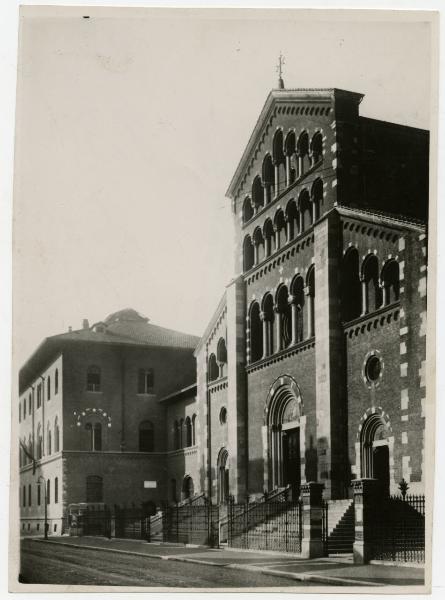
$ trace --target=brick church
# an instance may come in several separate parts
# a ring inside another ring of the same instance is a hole
[[[156,327],[133,310],[121,311],[98,325],[45,340],[20,373],[21,529],[31,531],[42,517],[42,506],[35,501],[38,475],[50,482],[50,508],[56,523],[71,502],[172,502],[202,494],[222,504],[230,494],[238,501],[254,500],[287,486],[297,498],[301,484],[311,481],[323,482],[325,499],[336,500],[351,498],[351,480],[370,477],[377,479],[383,493],[394,493],[403,477],[413,493],[424,493],[425,480],[424,455],[428,184],[429,132],[360,116],[361,94],[337,89],[284,89],[283,81],[269,94],[228,189],[235,226],[235,277],[229,283],[201,339]],[[57,476],[58,506],[53,503]]]

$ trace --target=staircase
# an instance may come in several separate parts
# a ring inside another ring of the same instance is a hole
[[[334,554],[344,554],[353,552],[353,544],[355,536],[354,519],[354,506],[352,498],[343,500],[332,500],[328,501],[328,551],[329,555]]]

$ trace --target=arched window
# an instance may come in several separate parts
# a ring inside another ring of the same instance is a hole
[[[296,139],[295,132],[292,130],[288,132],[285,141],[286,170],[287,180],[287,184],[290,185],[296,180],[297,174],[295,159],[296,147]]]
[[[47,426],[47,454],[50,455],[51,455],[52,451],[52,440],[50,424],[48,421]]]
[[[314,222],[320,218],[322,212],[323,196],[323,184],[321,179],[317,178],[314,182],[311,189],[311,197],[313,210],[312,213],[312,221]]]
[[[263,300],[263,336],[265,336],[264,345],[264,352],[265,356],[270,356],[274,351],[274,302],[272,294],[267,293]]]
[[[197,418],[196,414],[193,414],[192,419],[192,445],[196,445],[196,430]]]
[[[209,357],[208,362],[208,377],[210,382],[213,381],[217,380],[219,376],[219,370],[215,354],[211,353]]]
[[[356,248],[352,247],[348,249],[343,258],[341,268],[341,303],[342,321],[347,322],[360,316],[361,312],[361,286],[359,274],[359,255]]]
[[[22,489],[22,501],[23,507],[26,507],[26,486],[24,485]]]
[[[91,475],[86,477],[86,502],[94,503],[103,502],[103,479],[99,476]]]
[[[32,396],[33,395],[29,394],[28,405],[28,409],[29,409],[28,411],[31,416],[32,404]],[[26,405],[26,401],[25,399],[25,403]]]
[[[54,503],[58,503],[58,477],[55,477],[54,484]]]
[[[309,194],[307,190],[303,189],[299,196],[299,201],[300,223],[300,232],[304,232],[309,228],[312,223],[312,213]]]
[[[304,281],[300,275],[297,275],[291,285],[292,304],[293,316],[293,343],[297,343],[304,340],[304,308],[305,304]]]
[[[19,402],[19,424],[21,421],[21,402]],[[25,407],[26,405],[26,400],[25,402]]]
[[[249,196],[247,196],[244,201],[243,206],[242,212],[243,216],[243,223],[245,223],[249,221],[254,215],[254,211],[253,209],[251,200]]]
[[[47,482],[46,497],[46,503],[49,505],[51,501],[51,485],[50,480],[48,477],[46,484]]]
[[[152,368],[144,369],[138,369],[138,394],[148,394],[153,392],[154,384],[154,372]]]
[[[28,506],[31,506],[32,504],[32,489],[31,484],[28,484]]]
[[[190,499],[193,497],[194,493],[194,486],[193,479],[188,475],[186,475],[183,480],[182,493],[183,499]]]
[[[188,447],[192,446],[192,426],[190,417],[187,416],[185,420],[186,440],[186,447]]]
[[[314,266],[311,266],[308,272],[306,280],[308,301],[308,338],[315,336],[315,270]]]
[[[176,449],[180,449],[180,433],[179,424],[177,420],[175,420],[174,425],[174,448]]]
[[[271,219],[266,219],[263,229],[263,233],[265,246],[265,256],[268,257],[275,251],[275,233],[273,225]]]
[[[250,235],[247,235],[244,240],[243,247],[243,270],[246,271],[250,270],[254,265],[254,246],[251,239]]]
[[[37,427],[37,459],[41,459],[43,454],[43,446],[42,431],[42,427],[40,423],[39,423]]]
[[[59,385],[59,373],[58,369],[56,369],[55,374],[55,395],[59,394],[58,393]]]
[[[143,421],[139,426],[139,452],[154,452],[154,430],[153,425],[151,421]]]
[[[275,183],[275,194],[277,195],[281,190],[285,189],[286,185],[286,173],[285,160],[283,138],[283,132],[280,128],[274,133],[273,144],[273,162],[276,168],[276,172],[278,177]]]
[[[274,186],[275,186],[275,171],[272,160],[270,154],[266,154],[263,160],[262,169],[262,177],[264,185],[264,191],[266,204],[270,203],[272,199]]]
[[[60,448],[60,434],[58,421],[58,417],[56,415],[54,426],[54,450],[55,452],[59,452]]]
[[[218,482],[218,497],[219,503],[225,503],[229,496],[229,480],[228,457],[228,453],[226,448],[222,448],[219,453],[217,462]]]
[[[87,374],[87,391],[98,392],[101,388],[101,369],[97,366],[92,365],[88,367]]]
[[[291,308],[288,299],[289,296],[287,286],[281,285],[276,295],[277,329],[277,340],[278,350],[283,349],[290,345],[292,338],[292,317]]]
[[[382,277],[384,297],[384,305],[388,305],[399,300],[400,294],[400,284],[399,265],[396,260],[393,259],[386,262],[382,270]]]
[[[374,311],[381,307],[382,301],[382,296],[379,281],[379,266],[377,257],[373,254],[367,256],[363,264],[362,270],[364,293],[364,301],[363,312],[366,313]]]
[[[184,446],[184,420],[182,417],[179,422],[180,441],[180,448],[183,448]]]
[[[48,374],[47,381],[47,400],[49,401],[51,398],[51,378]]]
[[[26,462],[30,463],[32,462],[32,458],[30,457],[34,457],[34,452],[31,434],[29,434],[28,441],[28,455],[27,460]]]
[[[256,176],[253,181],[252,188],[252,201],[253,205],[256,209],[261,208],[264,204],[264,191],[260,176]]]
[[[39,481],[37,484],[37,505],[40,506],[41,504],[41,485]]]
[[[85,429],[89,434],[89,451],[102,451],[102,427],[100,423],[95,423],[93,424],[89,422],[85,424]]]
[[[37,409],[41,407],[42,399],[42,386],[40,382],[37,386]]]
[[[291,241],[298,233],[298,225],[299,227],[298,218],[298,214],[296,202],[292,198],[288,203],[286,207],[287,236],[287,241]]]
[[[265,247],[263,235],[260,227],[257,227],[254,232],[253,236],[254,246],[254,264],[256,265],[260,263],[264,259],[265,255]]]
[[[250,311],[250,361],[254,362],[260,359],[263,354],[263,335],[262,324],[260,316],[260,308],[258,302],[254,302],[251,306]]]
[[[26,398],[23,403],[23,418],[25,421],[26,417]]]
[[[322,159],[323,153],[323,140],[321,132],[316,132],[313,136],[311,142],[311,148],[312,164],[315,164]]]
[[[219,366],[220,373],[220,377],[223,377],[225,374],[225,366],[227,363],[227,354],[226,343],[224,338],[220,338],[218,342],[217,349],[217,362]]]
[[[300,135],[298,139],[297,145],[298,167],[298,171],[297,176],[300,177],[308,170],[310,166],[309,155],[309,137],[307,132],[303,131]]]
[[[274,222],[276,233],[276,245],[277,249],[278,249],[285,245],[287,240],[287,232],[286,223],[283,211],[280,208],[276,213],[274,218]]]

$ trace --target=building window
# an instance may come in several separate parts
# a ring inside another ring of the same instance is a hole
[[[226,407],[222,407],[220,411],[219,417],[220,423],[220,424],[224,425],[227,421],[227,411]]]
[[[49,506],[50,503],[51,493],[51,488],[50,479],[47,480],[46,498],[46,502]]]
[[[30,393],[29,398],[28,406],[29,410],[28,411],[31,416],[32,404],[32,397]],[[25,401],[25,405],[26,407],[26,399]],[[25,412],[26,412],[26,408],[25,407]]]
[[[260,307],[257,301],[251,305],[249,317],[250,325],[250,362],[254,362],[262,358],[263,354],[263,330],[260,312]]]
[[[43,448],[42,429],[41,425],[39,422],[37,429],[37,459],[41,459],[43,455]]]
[[[186,437],[186,447],[190,447],[192,444],[192,425],[190,417],[187,417],[185,421]]]
[[[381,365],[381,360],[375,355],[371,355],[367,361],[365,368],[365,375],[369,382],[374,382],[378,380],[382,370]]]
[[[50,376],[48,376],[47,381],[47,400],[49,401],[51,398],[51,380]]]
[[[22,501],[23,507],[26,507],[26,486],[23,486],[22,491]]]
[[[58,369],[56,369],[55,374],[55,395],[59,394],[58,393],[59,383],[59,374]]]
[[[26,400],[25,398],[23,405],[23,418],[25,421],[26,417]]]
[[[99,367],[95,366],[89,366],[87,373],[87,391],[98,392],[101,388],[101,372]]]
[[[384,305],[388,305],[399,300],[400,294],[400,284],[399,265],[396,260],[392,259],[386,263],[382,271],[382,283],[384,296],[383,301]]]
[[[42,386],[40,382],[37,386],[37,409],[41,407],[42,399]]]
[[[139,369],[138,374],[138,394],[147,394],[151,392],[154,386],[154,378],[153,369]]]
[[[217,349],[217,361],[219,368],[220,374],[219,372],[220,377],[226,376],[225,369],[227,362],[227,352],[226,343],[224,338],[220,338],[218,342]]]
[[[212,353],[209,358],[208,363],[208,378],[210,382],[215,380],[218,379],[219,374],[219,370],[215,354]]]
[[[89,422],[85,424],[85,429],[89,434],[89,451],[102,451],[102,427],[100,423],[93,424]]]
[[[341,309],[343,322],[347,322],[359,317],[362,309],[361,286],[359,271],[359,254],[356,248],[352,247],[346,251],[342,261],[340,274],[341,278]]]
[[[154,435],[153,424],[149,421],[145,421],[140,424],[139,429],[139,452],[154,452]]]
[[[54,484],[54,503],[58,503],[58,477],[55,477]]]
[[[39,482],[37,485],[37,505],[40,506],[41,504],[41,487]]]
[[[192,419],[192,445],[195,445],[196,443],[196,425],[197,419],[196,414],[193,414]]]
[[[254,246],[251,238],[249,234],[244,238],[243,247],[243,270],[246,271],[250,270],[254,265],[254,253],[255,255]]]
[[[381,307],[382,303],[382,291],[380,287],[379,276],[379,271],[378,258],[373,254],[368,255],[363,264],[362,270],[363,276],[363,303],[362,312],[366,314],[374,311]]]
[[[21,401],[19,404],[19,422],[21,422]],[[26,407],[26,400],[24,406]]]
[[[28,487],[28,506],[31,506],[32,504],[32,491],[31,484],[29,484]]]
[[[254,215],[254,213],[251,200],[249,196],[247,196],[244,201],[243,206],[243,223],[245,223],[249,221]]]
[[[174,449],[180,449],[180,433],[179,424],[177,420],[175,420],[174,425]]]
[[[103,481],[101,477],[92,475],[86,477],[86,502],[103,502]]]
[[[48,422],[47,427],[47,453],[49,456],[52,452],[52,439],[50,425]]]
[[[55,452],[59,452],[60,448],[60,434],[59,430],[58,417],[55,418],[54,431],[54,450]]]

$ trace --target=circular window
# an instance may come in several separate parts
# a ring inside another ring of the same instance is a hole
[[[366,364],[365,371],[366,377],[368,381],[373,382],[377,381],[381,373],[382,368],[380,359],[375,355],[371,355]]]
[[[227,420],[227,409],[224,407],[222,407],[220,411],[219,419],[221,424],[225,424]]]

